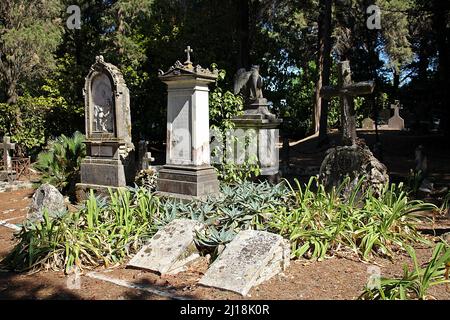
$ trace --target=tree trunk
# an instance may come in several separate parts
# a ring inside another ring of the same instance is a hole
[[[393,69],[393,98],[391,102],[393,103],[396,101],[394,100],[399,100],[399,93],[400,77],[400,73],[395,69]]]
[[[17,85],[16,81],[12,81],[8,86],[6,94],[7,95],[7,99],[6,103],[10,105],[16,104],[17,102],[18,97],[17,90]]]
[[[117,46],[118,48],[119,60],[120,62],[123,57],[124,53],[124,49],[122,44],[120,40],[120,38],[124,36],[125,34],[125,27],[122,8],[119,6],[117,14],[118,24],[118,28],[117,30],[118,34]]]
[[[331,48],[332,44],[331,35],[332,5],[332,0],[320,0],[319,31],[319,39],[318,70],[319,76],[316,85],[315,101],[314,120],[314,131],[315,133],[319,132],[319,144],[325,144],[328,140],[327,130],[328,128],[328,111],[329,101],[320,97],[320,91],[323,86],[329,85],[331,68]]]
[[[239,68],[246,68],[246,69],[250,67],[250,46],[249,44],[250,40],[249,17],[249,0],[239,0],[239,26],[240,46],[239,50],[240,50]]]

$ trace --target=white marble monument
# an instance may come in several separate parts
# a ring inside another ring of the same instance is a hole
[[[167,126],[166,165],[159,171],[158,188],[159,194],[180,198],[199,198],[219,192],[217,175],[214,169],[210,164],[209,117],[209,90],[208,85],[215,82],[218,75],[217,71],[212,72],[198,65],[194,66],[190,59],[192,50],[189,46],[185,51],[188,59],[182,64],[179,60],[165,73],[161,71],[159,77],[168,87]]]

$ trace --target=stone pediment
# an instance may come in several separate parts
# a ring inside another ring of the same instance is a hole
[[[96,73],[104,73],[109,75],[114,85],[115,86],[122,85],[126,87],[126,85],[122,74],[118,67],[110,63],[108,63],[104,61],[104,57],[100,55],[101,56],[96,56],[96,63],[91,66],[90,71],[86,78],[86,80],[90,79]]]
[[[216,80],[218,76],[218,70],[210,71],[207,67],[206,69],[198,65],[195,66],[191,63],[186,63],[184,64],[177,60],[174,65],[170,67],[168,71],[166,72],[159,70],[159,77],[162,81],[170,79],[174,77],[187,76],[191,76],[195,77],[208,79],[212,80]]]

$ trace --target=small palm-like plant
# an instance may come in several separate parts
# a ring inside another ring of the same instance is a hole
[[[86,149],[84,143],[85,136],[79,132],[75,132],[72,137],[69,137],[62,135],[55,140],[48,143],[48,151],[41,152],[38,156],[37,161],[33,167],[42,173],[41,183],[50,183],[64,193],[71,194],[75,191],[75,185],[79,180],[79,172],[82,159],[86,156]]]

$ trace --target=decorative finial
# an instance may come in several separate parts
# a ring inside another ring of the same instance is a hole
[[[193,51],[190,46],[187,46],[187,49],[183,50],[187,53],[187,59],[185,63],[183,64],[187,65],[191,65],[192,63],[190,59],[191,59],[191,56],[190,55]]]
[[[96,62],[99,63],[104,63],[104,58],[101,54],[100,56],[96,56]]]

